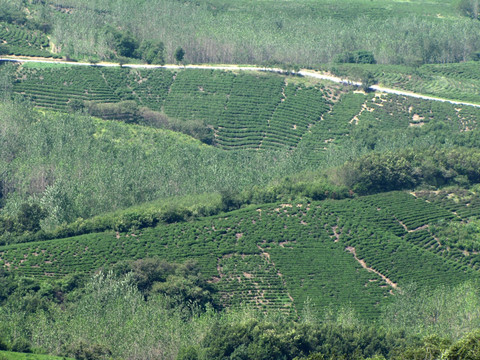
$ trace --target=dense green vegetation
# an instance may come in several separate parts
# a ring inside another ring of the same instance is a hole
[[[63,111],[84,111],[96,116],[179,131],[195,137],[208,144],[214,144],[225,149],[285,149],[299,147],[299,152],[306,155],[309,159],[318,161],[326,149],[347,143],[349,148],[363,146],[372,149],[380,144],[392,144],[403,138],[410,142],[431,139],[431,144],[445,141],[445,133],[453,131],[459,145],[467,145],[462,138],[474,139],[479,110],[473,107],[434,102],[391,95],[361,94],[348,93],[341,96],[347,89],[336,86],[313,83],[301,78],[280,76],[271,74],[236,74],[228,72],[201,70],[192,70],[173,72],[166,70],[149,70],[91,67],[19,67],[13,66],[4,66],[5,82],[12,81],[11,89],[14,93],[29,99],[38,107]],[[352,145],[352,139],[358,143]]]
[[[73,221],[80,217],[84,218],[163,197],[177,195],[198,194],[226,189],[239,189],[249,185],[266,183],[274,177],[285,175],[300,165],[292,154],[225,152],[203,144],[189,137],[168,131],[127,125],[116,122],[104,122],[79,115],[56,114],[47,112],[43,114],[14,104],[1,104],[2,141],[0,163],[2,178],[2,200],[6,201],[4,211],[14,214],[22,202],[41,203],[43,208],[47,209],[49,216],[45,221],[46,228]],[[185,173],[178,172],[179,167],[183,168]],[[239,169],[233,170],[232,163]]]
[[[50,57],[91,64],[0,63],[0,359],[150,359],[427,360],[480,359],[480,150],[479,107],[377,93],[369,86],[376,84],[464,102],[480,103],[478,67],[480,45],[479,0],[398,0],[238,1],[203,0],[187,1],[0,0],[0,55]],[[251,64],[284,69],[283,73],[259,71],[144,68],[124,67],[125,63],[162,64],[167,62]],[[364,83],[359,87],[300,76],[299,68],[322,71]],[[106,67],[96,65],[101,61],[116,62]]]
[[[61,52],[73,56],[90,56],[94,54],[100,58],[132,55],[137,43],[148,41],[163,41],[169,60],[173,63],[175,50],[180,47],[185,50],[185,59],[190,62],[260,63],[274,60],[286,63],[317,64],[330,61],[342,54],[364,50],[371,51],[379,63],[440,62],[452,62],[466,60],[473,52],[478,51],[477,23],[456,6],[455,2],[434,1],[392,2],[355,0],[334,4],[328,1],[295,3],[262,1],[254,5],[244,1],[227,4],[218,1],[172,2],[145,1],[140,4],[127,1],[120,4],[70,0],[29,4],[34,19],[48,18],[51,24],[52,41]],[[21,10],[23,5],[18,0],[13,6]]]
[[[310,301],[294,320],[282,313],[273,312],[265,313],[246,307],[216,313],[210,308],[202,312],[192,303],[182,310],[171,307],[169,301],[179,299],[170,295],[151,295],[145,300],[144,285],[161,273],[158,269],[178,268],[178,265],[151,260],[126,263],[135,272],[119,276],[110,271],[100,272],[84,283],[72,278],[68,280],[41,282],[31,279],[14,278],[11,274],[2,274],[3,283],[18,284],[16,289],[0,308],[0,344],[5,348],[20,351],[46,352],[81,359],[101,359],[118,358],[141,359],[148,358],[179,359],[270,358],[299,359],[335,359],[339,357],[353,359],[415,359],[429,357],[435,358],[444,353],[444,359],[474,359],[478,357],[478,324],[479,293],[475,283],[468,283],[453,287],[438,288],[434,293],[428,293],[411,286],[404,289],[382,315],[381,321],[374,324],[363,321],[347,308],[337,311],[330,310],[323,316],[314,315]],[[1,351],[0,355],[7,359],[49,359],[45,356]],[[166,287],[154,285],[170,283],[167,288],[178,288],[178,279],[189,280],[190,276],[183,274],[152,285],[161,291]]]
[[[59,277],[67,274],[88,273],[105,264],[114,264],[122,260],[156,256],[171,261],[197,260],[203,274],[214,281],[219,290],[220,302],[227,306],[247,302],[263,308],[300,312],[307,298],[315,299],[318,311],[322,312],[331,305],[351,305],[361,317],[372,319],[378,316],[380,309],[376,304],[389,300],[390,292],[413,281],[423,288],[450,285],[475,278],[480,258],[476,252],[462,253],[462,243],[442,243],[443,239],[436,239],[437,233],[448,228],[447,222],[474,221],[471,217],[460,218],[453,211],[400,192],[394,192],[352,199],[290,204],[267,205],[245,209],[195,222],[163,225],[133,233],[110,232],[57,240],[5,246],[0,248],[1,262],[17,273],[36,276],[49,275]],[[372,267],[377,273],[368,272],[365,267]],[[479,198],[476,194],[470,193],[471,198]]]
[[[20,55],[46,57],[59,57],[59,56],[48,51],[49,41],[46,35],[38,30],[32,31],[17,25],[4,23],[0,22],[0,38],[5,42],[0,47],[0,55]]]
[[[53,51],[69,57],[104,59],[137,58],[147,62],[177,61],[176,51],[181,48],[185,56],[180,60],[196,63],[214,62],[221,63],[259,63],[274,62],[313,65],[334,61],[345,62],[395,64],[440,63],[464,61],[475,57],[479,49],[478,25],[474,0],[452,1],[381,1],[351,0],[335,3],[326,0],[300,3],[261,1],[252,6],[247,0],[228,4],[215,0],[174,2],[166,1],[124,1],[120,3],[72,0],[32,2],[3,0],[0,20],[11,28],[18,27],[10,32],[28,32],[29,36],[21,37],[23,44],[18,47],[14,41],[5,45],[14,52],[25,55],[40,55],[49,43],[40,39],[39,46],[28,39],[50,36]]]
[[[326,197],[346,197],[349,189],[360,194],[415,187],[424,184],[439,186],[450,184],[464,185],[477,183],[475,151],[438,151],[452,146],[477,147],[478,143],[477,117],[479,110],[475,108],[388,95],[344,93],[350,88],[311,83],[302,78],[265,74],[237,74],[230,72],[199,70],[178,71],[88,67],[19,67],[2,65],[5,97],[11,92],[31,99],[37,107],[75,113],[71,115],[39,114],[16,102],[3,106],[2,202],[4,206],[3,242],[13,242],[12,238],[26,230],[34,233],[40,227],[51,234],[29,235],[22,241],[65,236],[112,229],[140,228],[212,214],[245,204],[273,202],[297,196],[306,196],[317,201]],[[87,219],[93,216],[165,197],[212,192],[220,191],[235,194],[233,203],[225,206],[218,201],[198,203],[194,199],[188,206],[164,205],[165,199],[153,207]],[[213,148],[165,131],[98,121],[79,115],[82,111],[113,119],[184,132],[218,148]],[[37,204],[48,214],[34,226],[14,226],[22,203]],[[422,149],[427,161],[415,156],[416,150],[398,155],[392,152],[405,148]],[[281,177],[299,173],[297,184],[277,184]],[[220,149],[257,149],[263,152],[222,152]],[[319,174],[318,167],[336,167],[336,170]],[[305,171],[312,171],[308,187],[302,176],[307,176]],[[393,159],[396,167],[379,170]],[[254,184],[258,186],[239,196],[235,195]],[[373,149],[378,154],[356,160]],[[189,176],[177,173],[180,164]],[[123,189],[133,189],[125,197]],[[389,156],[378,156],[387,149]],[[232,170],[230,163],[243,170]],[[97,192],[104,195],[91,198]],[[341,167],[348,160],[354,161]]]

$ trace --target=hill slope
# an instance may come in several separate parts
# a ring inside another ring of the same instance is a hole
[[[218,286],[220,299],[225,306],[248,302],[266,309],[273,308],[300,312],[308,298],[322,311],[331,306],[337,307],[350,305],[365,318],[376,318],[382,306],[395,291],[414,281],[421,287],[434,288],[442,284],[451,285],[478,277],[479,254],[474,251],[466,253],[459,237],[457,245],[453,239],[447,245],[437,237],[445,225],[452,221],[462,226],[473,220],[469,214],[478,214],[480,202],[477,194],[469,193],[470,201],[465,205],[458,204],[452,209],[454,201],[447,199],[437,202],[427,202],[406,193],[394,192],[353,199],[294,204],[275,204],[244,209],[194,222],[158,226],[138,233],[113,233],[93,234],[72,238],[0,247],[0,260],[7,268],[26,275],[43,276],[57,276],[78,272],[90,272],[100,267],[123,260],[156,256],[171,261],[197,260],[206,276]]]

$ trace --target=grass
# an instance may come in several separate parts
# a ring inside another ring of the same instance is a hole
[[[60,357],[48,355],[35,354],[25,353],[21,353],[5,351],[0,351],[0,360],[72,360],[74,359],[64,357]]]
[[[22,67],[24,68],[31,69],[44,69],[59,68],[57,67],[64,68],[68,68],[72,66],[68,64],[56,63],[52,61],[53,62],[42,62],[44,63],[38,62],[26,62],[22,63]]]

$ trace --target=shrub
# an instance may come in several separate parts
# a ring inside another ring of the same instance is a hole
[[[373,64],[377,63],[372,52],[368,51],[356,51],[354,52],[347,52],[340,54],[337,55],[334,60],[335,63],[345,63],[366,64]]]
[[[480,358],[480,330],[476,330],[467,335],[463,338],[458,341],[452,346],[449,348],[442,358],[446,360],[476,360]]]
[[[197,351],[195,347],[190,346],[186,348],[181,348],[177,356],[177,360],[196,360],[198,359],[198,355]]]
[[[105,356],[110,356],[112,353],[106,346],[98,344],[88,344],[82,341],[76,344],[72,344],[70,349],[69,354],[79,360],[100,360],[105,358]]]
[[[26,339],[20,338],[21,339],[16,339],[13,343],[11,347],[11,350],[15,352],[28,353],[32,352],[31,351],[30,345]]]
[[[3,338],[0,337],[0,350],[8,350],[8,346],[6,342]],[[1,360],[1,356],[0,359]]]
[[[163,42],[144,41],[138,50],[138,57],[145,61],[146,63],[151,64],[158,64],[162,65],[165,64],[165,47]]]

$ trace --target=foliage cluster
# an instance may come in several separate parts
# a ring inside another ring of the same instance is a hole
[[[411,150],[393,153],[373,153],[352,162],[346,164],[338,169],[339,173],[338,178],[343,179],[343,184],[360,194],[375,193],[394,190],[414,188],[421,185],[429,185],[435,187],[450,185],[478,184],[480,178],[477,149],[454,148],[452,149],[431,149],[422,151],[420,156],[417,151]]]
[[[169,308],[174,308],[180,311],[189,312],[193,307],[204,309],[208,306],[213,307],[219,306],[213,302],[212,294],[216,290],[203,277],[198,266],[193,260],[187,261],[183,264],[171,263],[154,258],[148,258],[134,261],[125,261],[115,264],[112,268],[113,273],[119,277],[129,274],[132,276],[132,282],[145,297],[147,299],[160,295],[165,296],[165,305]]]
[[[310,316],[308,309],[295,319],[279,313],[266,314],[247,307],[231,309],[218,314],[207,307],[203,312],[192,306],[188,317],[176,308],[168,308],[161,297],[153,296],[146,299],[134,284],[135,275],[131,273],[117,277],[111,272],[101,272],[73,291],[80,294],[71,298],[60,306],[52,303],[43,308],[33,308],[23,311],[15,306],[16,302],[22,303],[24,298],[10,299],[0,307],[2,318],[0,325],[0,338],[9,349],[13,343],[22,344],[35,351],[83,359],[131,358],[160,357],[166,359],[269,359],[273,357],[287,359],[389,359],[393,360],[427,358],[438,359],[442,353],[444,359],[475,359],[478,354],[478,332],[475,321],[464,321],[461,333],[447,331],[452,320],[459,320],[478,304],[479,298],[474,284],[464,284],[457,287],[438,289],[435,293],[419,292],[409,288],[386,311],[382,322],[373,323],[361,321],[348,309],[332,311],[321,317]],[[428,326],[420,332],[413,331],[412,325],[420,326],[430,324],[432,319],[414,314],[427,314],[432,310],[441,315],[448,313],[454,317],[446,319],[439,315],[434,328]],[[465,301],[458,302],[457,292],[466,293],[470,308],[463,308]],[[397,321],[411,317],[409,321],[399,325]],[[463,315],[455,316],[456,310]]]
[[[386,4],[379,0],[372,1],[350,0],[345,4],[333,4],[327,1],[294,3],[281,3],[263,2],[254,7],[247,1],[240,1],[230,4],[203,1],[193,2],[146,1],[141,4],[129,2],[121,4],[100,4],[93,1],[64,0],[55,2],[58,12],[48,7],[48,0],[44,6],[51,17],[53,41],[64,51],[75,57],[96,55],[101,58],[107,58],[115,48],[116,41],[111,42],[102,34],[106,24],[125,35],[130,33],[138,44],[144,41],[164,41],[168,61],[175,62],[175,50],[180,46],[185,52],[185,60],[194,63],[262,63],[270,61],[311,65],[333,61],[338,54],[353,53],[363,50],[373,53],[379,63],[403,64],[418,60],[425,63],[462,61],[479,49],[478,24],[476,20],[462,16],[453,3],[420,1],[413,4],[398,2]]]
[[[337,55],[334,60],[335,63],[344,63],[365,64],[373,64],[377,63],[372,52],[366,51],[357,51],[355,52],[349,52],[342,54]]]
[[[148,64],[157,64],[161,65],[165,64],[164,44],[160,41],[145,40],[140,44],[131,32],[117,29],[109,25],[104,28],[105,35],[107,38],[111,38],[114,54],[111,55],[112,59],[125,57],[128,58],[136,58],[141,59]]]

